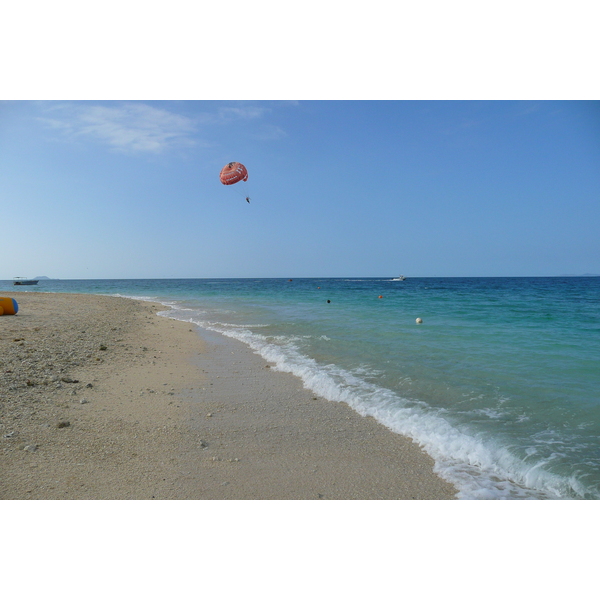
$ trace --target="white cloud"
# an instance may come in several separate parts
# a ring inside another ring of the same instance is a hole
[[[41,119],[50,127],[61,130],[71,137],[89,136],[107,144],[115,150],[127,152],[144,152],[159,153],[171,147],[190,146],[196,144],[192,137],[197,127],[192,119],[161,109],[155,108],[142,103],[128,103],[117,106],[89,105],[72,105],[55,107],[56,111],[68,109],[69,115],[62,118],[47,118]]]
[[[205,146],[211,145],[197,138],[198,130],[206,126],[224,127],[239,121],[256,121],[259,130],[249,134],[255,139],[266,141],[276,140],[285,136],[286,132],[278,126],[265,122],[265,117],[272,112],[271,108],[251,105],[219,106],[213,111],[196,112],[191,118],[141,102],[128,102],[105,104],[97,104],[90,102],[77,103],[69,102],[45,105],[45,117],[40,119],[46,126],[58,131],[72,140],[84,138],[93,139],[107,145],[115,151],[134,153],[160,153],[171,148],[189,146],[201,144]]]

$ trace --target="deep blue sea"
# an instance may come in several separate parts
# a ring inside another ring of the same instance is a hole
[[[371,415],[393,431],[411,438],[435,459],[436,473],[457,486],[462,499],[600,499],[600,277],[530,278],[409,278],[401,282],[388,278],[96,280],[43,280],[35,287],[13,288],[18,291],[95,293],[149,299],[166,304],[164,316],[186,321],[241,341],[282,370],[300,377],[308,388],[332,402],[345,402],[362,415]],[[11,282],[0,282],[1,289],[11,289]]]

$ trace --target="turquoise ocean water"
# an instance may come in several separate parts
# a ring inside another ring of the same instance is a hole
[[[166,304],[163,315],[189,322],[243,342],[281,369],[300,377],[309,389],[331,401],[343,401],[362,415],[371,415],[393,431],[410,437],[434,458],[437,473],[458,487],[460,499],[600,499],[600,277],[536,278],[411,278],[397,282],[389,278],[113,280],[43,280],[34,288],[13,288],[18,291],[95,293],[150,299]],[[0,282],[3,290],[11,289],[11,282]]]

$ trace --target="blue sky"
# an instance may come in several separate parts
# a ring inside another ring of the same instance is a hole
[[[0,202],[3,207],[0,278],[45,275],[58,278],[383,276],[513,276],[600,273],[600,103],[585,101],[107,101],[0,101]],[[234,159],[246,165],[250,174],[246,189],[219,184],[220,167]],[[247,190],[253,202],[243,201]]]

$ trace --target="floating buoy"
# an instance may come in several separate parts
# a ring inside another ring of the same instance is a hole
[[[381,299],[384,297],[381,295],[379,295],[378,298]]]
[[[417,318],[416,321],[417,324],[421,324],[423,322],[421,318]]]
[[[332,302],[328,299],[327,302],[328,303]]]
[[[15,299],[4,297],[0,297],[0,306],[3,310],[3,314],[8,315],[16,315],[18,311],[18,305]]]

